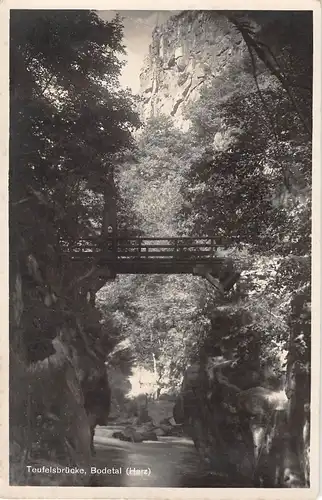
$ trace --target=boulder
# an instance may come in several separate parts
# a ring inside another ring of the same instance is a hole
[[[169,418],[165,418],[161,420],[157,430],[157,435],[166,436],[172,436],[179,437],[184,435],[183,430],[183,428],[181,424],[176,424],[175,419],[171,417]]]
[[[155,427],[152,422],[150,424],[150,422],[137,428],[136,431],[142,438],[142,440],[148,440],[157,441],[157,435],[155,431]]]
[[[166,433],[161,427],[157,427],[154,431],[157,437],[158,436],[165,436],[166,434]]]
[[[177,425],[173,417],[170,417],[167,419],[170,425],[175,426]]]
[[[173,426],[169,434],[167,435],[174,437],[180,437],[184,436],[184,430],[182,425],[176,425],[174,426]]]
[[[143,439],[142,434],[138,432],[138,431],[131,427],[127,427],[123,432],[124,440],[130,441],[132,442],[139,443],[143,441]]]
[[[112,435],[112,438],[118,439],[122,440],[123,434],[122,432],[118,431],[116,433],[115,431]]]
[[[158,438],[155,432],[156,431],[145,431],[141,433],[137,433],[142,437],[142,441],[158,441]]]
[[[163,432],[164,430],[164,435],[168,435],[170,434],[172,430],[172,426],[168,424],[164,424],[160,423],[159,426],[159,427]]]
[[[170,420],[170,418],[165,418],[161,420],[160,423],[160,424],[167,425],[171,425]]]

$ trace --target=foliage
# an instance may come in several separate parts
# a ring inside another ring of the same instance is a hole
[[[102,191],[115,156],[131,144],[131,129],[138,123],[136,115],[132,110],[133,100],[129,93],[119,89],[117,80],[121,66],[116,55],[123,52],[121,24],[117,19],[110,23],[102,23],[94,13],[87,11],[16,11],[11,17],[11,73],[10,77],[11,93],[11,197],[13,202],[18,202],[33,190],[39,191],[45,199],[51,200],[53,210],[51,221],[60,238],[73,241],[78,237],[87,234],[92,225],[96,227],[101,215]]]
[[[187,147],[188,140],[181,131],[175,128],[170,118],[161,116],[147,122],[137,141],[137,149],[134,156],[135,160],[124,164],[124,167],[120,170],[119,181],[120,189],[124,198],[131,199],[133,210],[137,215],[140,227],[144,234],[148,236],[169,236],[177,234],[176,216],[182,205],[183,201],[180,192],[182,185],[182,174],[188,167],[189,157]]]
[[[103,213],[109,201],[106,197],[106,187],[114,166],[133,145],[132,130],[140,124],[134,108],[136,102],[129,92],[120,89],[118,79],[122,65],[117,58],[125,52],[122,43],[122,26],[118,17],[108,23],[103,22],[93,11],[25,11],[20,10],[11,12],[10,37],[10,81],[11,103],[10,158],[10,191],[11,245],[22,254],[34,254],[39,267],[39,272],[58,296],[65,300],[69,283],[87,270],[85,266],[75,265],[66,257],[62,263],[61,252],[76,248],[82,238],[98,235],[102,232]],[[47,331],[44,315],[39,312],[43,304],[35,305],[39,298],[39,282],[35,290],[33,305],[28,290],[25,299],[31,313],[39,317],[39,328],[32,327],[29,319],[25,316],[25,323],[30,331],[29,340],[34,345],[40,341],[40,332]],[[56,310],[57,321],[50,320],[50,329],[55,329],[57,322],[62,322],[62,304],[57,303]]]
[[[254,52],[253,59],[247,50],[238,63],[229,64],[213,82],[203,87],[200,99],[186,107],[186,115],[192,125],[187,133],[178,130],[169,118],[162,116],[155,117],[147,122],[139,138],[135,161],[130,161],[121,176],[122,193],[134,200],[133,207],[140,220],[139,224],[145,234],[219,236],[230,241],[230,254],[242,272],[240,281],[226,299],[219,299],[205,283],[194,278],[163,277],[133,278],[118,282],[117,288],[130,285],[132,291],[125,296],[129,312],[123,309],[121,322],[131,332],[133,349],[139,362],[153,369],[151,353],[157,354],[159,366],[167,383],[176,385],[187,363],[197,359],[202,352],[223,352],[237,357],[240,372],[257,372],[261,384],[279,387],[285,370],[291,324],[291,303],[310,282],[309,260],[311,231],[310,211],[311,163],[311,144],[294,103],[277,77]],[[292,95],[299,106],[298,91],[302,92],[301,113],[310,118],[311,53],[310,30],[301,30],[301,41],[294,40],[292,27],[301,23],[301,15],[287,16],[283,13],[274,20],[278,34],[273,41],[267,25],[250,33],[256,43],[272,53],[292,89]],[[248,23],[259,22],[260,13],[248,13]],[[309,355],[309,329],[305,336],[305,356]],[[304,23],[311,23],[307,15]]]
[[[219,235],[240,249],[235,255],[243,270],[238,289],[224,307],[229,334],[223,337],[224,345],[228,341],[231,349],[237,349],[241,361],[249,370],[249,354],[258,360],[257,370],[265,369],[272,361],[276,375],[286,369],[286,351],[290,349],[289,338],[293,338],[294,325],[290,305],[308,289],[310,281],[309,257],[311,242],[311,143],[301,119],[304,113],[306,120],[310,118],[311,53],[310,30],[301,30],[302,44],[293,41],[289,26],[300,22],[300,16],[289,17],[282,15],[278,22],[276,42],[270,45],[267,35],[269,29],[257,30],[256,43],[267,50],[276,50],[279,66],[288,68],[287,79],[294,95],[298,87],[292,79],[298,69],[305,97],[301,104],[301,114],[285,88],[272,80],[272,74],[263,68],[262,61],[253,60],[249,54],[248,72],[229,82],[226,95],[216,81],[203,90],[200,100],[190,106],[187,112],[192,124],[189,132],[195,146],[199,144],[199,155],[191,161],[185,194],[190,203],[181,212],[182,220],[188,220],[192,230],[198,234]],[[309,360],[310,344],[309,323],[304,327],[301,322],[302,355]],[[245,324],[230,324],[235,313],[247,312]],[[250,75],[254,83],[250,88]],[[215,312],[215,324],[219,314]],[[247,58],[243,61],[247,69]]]

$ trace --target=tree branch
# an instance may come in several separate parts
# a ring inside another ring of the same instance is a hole
[[[286,92],[306,132],[311,137],[312,133],[312,129],[307,123],[294,98],[291,91],[288,83],[278,66],[276,68],[269,58],[264,49],[268,47],[264,44],[255,40],[252,37],[247,29],[235,18],[226,14],[227,19],[236,26],[239,31],[243,37],[246,44],[248,48],[250,47],[254,49],[259,59],[264,63],[266,67],[279,81]],[[268,53],[271,55],[272,53],[270,49],[268,49]],[[273,55],[273,60],[276,60],[275,56]]]

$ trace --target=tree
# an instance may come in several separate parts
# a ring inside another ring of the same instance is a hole
[[[140,227],[146,236],[167,236],[176,235],[178,231],[176,220],[176,216],[182,206],[182,199],[180,192],[182,186],[183,174],[187,167],[189,161],[186,147],[187,141],[183,133],[174,127],[171,119],[165,116],[159,116],[148,121],[138,137],[137,148],[133,159],[126,163],[120,171],[119,180],[120,190],[124,193],[123,197],[131,200],[133,209],[137,216]]]
[[[11,11],[10,30],[10,290],[11,297],[10,330],[12,388],[10,396],[11,415],[16,415],[11,424],[11,440],[26,459],[42,453],[44,459],[89,466],[90,436],[87,417],[96,407],[90,397],[101,385],[107,390],[104,344],[106,349],[113,348],[113,342],[107,340],[108,333],[100,328],[100,313],[95,308],[93,295],[104,283],[103,272],[90,262],[75,262],[71,257],[72,250],[84,247],[84,238],[92,237],[98,245],[98,236],[105,235],[106,213],[111,210],[113,189],[113,168],[133,145],[132,130],[140,124],[134,108],[135,102],[130,93],[119,88],[118,77],[122,66],[117,57],[125,51],[122,45],[122,26],[118,18],[106,24],[92,11]],[[23,468],[16,481],[30,481],[25,476],[25,464],[14,454],[15,466]],[[107,414],[110,396],[107,391],[102,407]],[[41,433],[38,428],[39,419],[51,431]],[[22,389],[15,391],[18,379]],[[61,481],[69,484],[70,479],[62,477]]]
[[[119,89],[117,80],[121,66],[116,56],[124,52],[122,45],[122,27],[118,19],[106,24],[91,11],[13,11],[11,18],[11,97],[10,172],[11,234],[13,247],[20,247],[22,238],[26,247],[36,258],[41,268],[49,268],[48,246],[53,246],[56,258],[65,250],[73,250],[82,238],[97,235],[101,232],[104,208],[110,202],[106,197],[109,176],[118,157],[133,144],[131,130],[138,125],[137,116],[133,110],[134,101],[130,94]],[[70,281],[70,273],[83,272],[69,262],[64,271],[60,264],[56,295],[62,294],[59,285]],[[34,224],[35,212],[40,218],[36,228]]]
[[[291,408],[289,427],[295,429],[290,448],[297,451],[294,456],[302,456],[306,447],[296,435],[300,436],[309,419],[304,410],[309,400],[308,366],[310,355],[310,323],[307,302],[309,302],[311,230],[311,140],[308,123],[311,118],[312,43],[309,16],[305,16],[302,20],[309,28],[302,30],[301,43],[294,42],[289,29],[301,20],[301,15],[289,16],[282,14],[277,22],[277,37],[274,24],[275,53],[265,38],[269,30],[258,29],[255,37],[249,21],[253,19],[250,12],[247,24],[240,22],[232,15],[232,21],[241,32],[249,50],[249,77],[244,76],[229,89],[228,95],[218,95],[218,81],[204,89],[201,99],[189,110],[192,123],[191,136],[202,143],[201,155],[192,163],[188,178],[191,186],[189,192],[190,208],[182,211],[182,218],[192,221],[194,230],[199,233],[218,234],[239,247],[233,255],[242,260],[243,273],[233,301],[214,310],[214,324],[225,325],[230,334],[223,336],[221,343],[238,353],[240,366],[249,371],[253,361],[263,383],[274,383],[285,380],[290,392]],[[291,459],[294,475],[300,484],[304,484],[304,466]],[[246,312],[246,322],[235,327],[232,315]],[[301,335],[297,329],[297,321],[301,324]],[[300,76],[300,84],[296,77],[296,70]],[[247,84],[243,87],[239,82],[245,80]],[[251,76],[254,85],[249,88]],[[213,340],[215,331],[208,337]]]

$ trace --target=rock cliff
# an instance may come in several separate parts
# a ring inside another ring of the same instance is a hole
[[[141,112],[144,119],[161,114],[169,115],[175,118],[176,124],[187,129],[188,123],[184,116],[184,109],[187,102],[198,99],[202,86],[217,77],[225,74],[233,64],[241,64],[247,49],[241,35],[233,27],[224,16],[205,11],[185,11],[172,17],[163,25],[155,28],[152,35],[152,41],[140,77],[142,104]]]
[[[92,436],[95,425],[104,425],[109,412],[110,393],[100,332],[100,313],[79,288],[73,290],[73,295],[63,283],[65,277],[70,284],[77,271],[73,266],[64,269],[57,253],[51,251],[49,242],[39,246],[33,245],[31,239],[23,238],[12,230],[12,250],[10,264],[10,485],[46,485],[87,485],[90,475],[56,474],[33,474],[27,466],[79,467],[88,470],[92,455]],[[13,215],[17,226],[26,219],[26,209],[22,214],[20,209]],[[47,223],[48,240],[50,231],[53,227]],[[38,220],[38,229],[42,222],[36,210]]]

